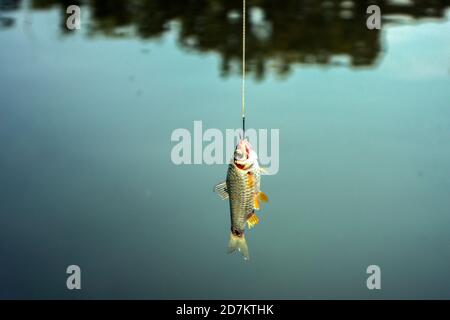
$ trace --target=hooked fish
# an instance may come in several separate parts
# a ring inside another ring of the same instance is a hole
[[[266,194],[260,191],[260,186],[261,174],[263,169],[259,166],[257,154],[246,139],[241,139],[235,149],[234,155],[228,167],[227,176],[226,181],[220,183],[215,186],[215,191],[223,200],[229,199],[230,208],[231,228],[230,238],[228,246],[228,254],[238,250],[243,256],[245,260],[249,259],[249,253],[247,244],[245,238],[245,229],[246,225],[250,229],[259,223],[259,218],[256,214],[255,211],[260,209],[260,201],[267,202],[268,198]]]

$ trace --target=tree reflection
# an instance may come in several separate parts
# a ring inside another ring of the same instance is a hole
[[[384,23],[400,23],[404,20],[398,16],[407,16],[413,22],[423,18],[444,18],[446,9],[450,6],[450,0],[367,1],[331,0],[314,1],[310,0],[248,0],[247,69],[257,78],[263,78],[268,69],[274,70],[281,75],[288,74],[292,66],[299,63],[306,64],[332,65],[339,63],[336,57],[345,56],[350,67],[370,67],[376,65],[382,53],[382,39],[380,31],[366,29],[366,8],[373,3],[381,7]],[[90,9],[89,34],[100,34],[114,37],[137,36],[146,39],[160,38],[173,22],[178,31],[178,41],[182,48],[196,52],[218,52],[222,58],[221,70],[224,75],[240,71],[241,65],[241,0],[107,0],[62,1],[50,0],[32,0],[32,9],[46,9],[56,6],[61,7],[61,28],[66,34],[65,21],[65,10],[68,5],[77,3]],[[10,0],[0,0],[0,4],[21,2]]]

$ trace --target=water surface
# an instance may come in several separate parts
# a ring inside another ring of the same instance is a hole
[[[246,264],[236,255],[225,255],[229,231],[228,205],[212,194],[212,186],[225,178],[226,165],[174,165],[170,159],[172,131],[178,128],[193,129],[193,121],[202,120],[204,128],[224,129],[239,127],[240,105],[240,2],[140,1],[81,1],[82,26],[80,31],[65,30],[65,2],[1,0],[0,19],[0,298],[231,298],[264,299],[355,298],[450,298],[450,105],[450,19],[450,2],[378,1],[384,14],[382,30],[367,30],[365,9],[370,2],[332,1],[254,1],[249,9],[248,64],[248,127],[280,130],[280,169],[277,175],[263,177],[262,186],[271,201],[261,212],[261,223],[247,235],[252,260]],[[76,264],[82,268],[82,291],[66,290],[66,266]],[[382,291],[369,291],[366,287],[366,268],[373,263],[382,269]]]

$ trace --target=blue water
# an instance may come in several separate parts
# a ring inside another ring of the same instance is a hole
[[[204,128],[228,129],[240,126],[240,77],[234,73],[224,77],[220,70],[221,56],[214,51],[198,52],[179,47],[179,25],[174,23],[156,40],[133,36],[117,37],[89,33],[89,17],[83,17],[82,30],[61,34],[61,11],[53,7],[43,11],[22,7],[5,13],[16,21],[11,27],[0,29],[0,298],[211,298],[260,299],[361,298],[450,298],[450,70],[449,13],[442,19],[427,19],[415,23],[387,24],[381,31],[382,50],[373,65],[355,69],[349,65],[293,64],[290,73],[281,77],[269,66],[264,78],[257,80],[250,74],[247,86],[248,127],[280,130],[280,171],[275,175],[263,176],[262,187],[271,200],[260,213],[261,223],[246,234],[252,260],[245,262],[237,255],[226,255],[229,227],[228,205],[212,193],[212,187],[225,178],[226,165],[174,165],[171,160],[171,132],[180,127],[192,131],[194,120],[202,121]],[[66,268],[73,263],[82,269],[82,291],[69,291],[66,287]],[[382,289],[370,291],[366,286],[366,266],[379,265],[382,271]]]

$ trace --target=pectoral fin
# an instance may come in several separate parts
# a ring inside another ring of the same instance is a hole
[[[252,173],[251,175],[250,171],[247,175],[247,184],[249,188],[253,188],[254,186],[254,178]]]
[[[259,210],[260,208],[260,206],[259,201],[257,196],[255,196],[254,199],[254,204],[253,208],[256,210]]]
[[[262,201],[263,202],[268,202],[268,196],[263,192],[259,192],[258,195],[258,199]]]
[[[226,182],[225,181],[218,184],[214,187],[214,192],[216,192],[222,200],[228,199],[229,196],[226,184]]]

